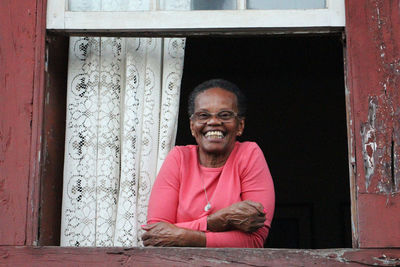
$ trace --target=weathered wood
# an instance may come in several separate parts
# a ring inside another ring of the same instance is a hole
[[[61,220],[61,210],[63,179],[64,153],[64,148],[66,117],[66,101],[68,58],[69,38],[64,36],[48,36],[47,41],[47,58],[46,84],[43,125],[44,131],[42,136],[41,169],[40,181],[41,185],[40,192],[40,217],[39,226],[40,232],[39,241],[39,245],[59,245]]]
[[[0,2],[0,16],[1,20],[0,27],[0,215],[0,244],[25,245],[26,233],[27,215],[29,188],[29,181],[31,170],[31,149],[32,119],[34,107],[33,96],[35,83],[36,40],[36,18],[37,1],[5,0]]]
[[[229,266],[319,266],[323,265],[334,266],[355,266],[366,265],[395,266],[400,264],[400,249],[373,249],[369,250],[341,249],[311,250],[265,249],[218,249],[184,248],[73,248],[47,247],[21,247],[1,246],[0,251],[1,262],[8,266],[45,266],[50,264],[55,267],[60,266]]]
[[[237,28],[223,29],[182,29],[178,30],[174,29],[150,30],[137,29],[135,30],[126,30],[120,29],[112,30],[105,30],[101,31],[97,30],[86,30],[78,29],[62,31],[58,30],[48,30],[50,34],[59,35],[75,36],[108,37],[186,37],[209,36],[251,36],[286,35],[290,36],[294,34],[298,35],[323,34],[327,34],[340,33],[344,31],[344,27],[307,27],[285,28],[265,28],[259,27],[257,28],[253,28],[241,29]]]
[[[358,1],[346,0],[346,22],[348,75],[347,84],[352,100],[351,113],[354,132],[350,143],[354,144],[355,150],[354,166],[356,173],[352,182],[357,190],[357,194],[354,199],[352,210],[358,212],[353,218],[354,229],[358,231],[355,235],[359,247],[400,247],[400,102],[400,14],[400,0],[378,0]]]
[[[36,0],[36,4],[35,47],[34,76],[33,87],[33,104],[32,119],[31,123],[32,127],[31,139],[30,158],[29,185],[27,203],[27,210],[26,239],[25,244],[29,245],[36,244],[39,237],[39,217],[40,173],[41,169],[40,166],[43,126],[42,128],[43,114],[44,91],[45,85],[44,73],[45,65],[45,40],[46,32],[45,28],[46,22],[46,0]]]

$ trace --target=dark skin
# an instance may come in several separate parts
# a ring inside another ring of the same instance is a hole
[[[195,138],[198,145],[198,149],[199,161],[202,166],[216,168],[224,165],[235,145],[236,137],[239,136],[243,133],[245,123],[243,117],[236,117],[232,122],[223,122],[214,116],[213,116],[205,123],[199,123],[193,120],[190,120],[190,127],[193,137]],[[202,111],[210,113],[217,113],[224,110],[238,112],[237,105],[237,100],[235,94],[220,88],[210,88],[197,96],[194,102],[195,106],[194,113]],[[218,131],[223,133],[224,137],[222,138],[217,138],[207,137],[206,133],[210,131]]]
[[[190,122],[191,131],[199,146],[199,158],[201,165],[208,167],[218,167],[224,165],[235,145],[236,137],[241,135],[244,129],[244,118],[237,117],[234,121],[226,123],[222,122],[214,116],[205,124],[199,124],[192,120]],[[264,226],[265,216],[265,211],[262,204],[248,200],[235,203],[230,206],[217,211],[207,217],[207,229],[212,232],[220,232],[234,230],[239,230],[247,233],[251,233]],[[206,247],[206,236],[204,232],[181,228],[166,222],[161,222],[153,224],[141,226],[147,232],[143,234],[142,238],[144,246],[187,247]],[[222,110],[229,110],[238,113],[236,96],[232,93],[226,90],[219,88],[210,88],[198,95],[195,100],[195,112],[200,111],[206,111],[210,113],[216,113]],[[204,134],[209,131],[219,131],[223,132],[224,138],[209,138]]]

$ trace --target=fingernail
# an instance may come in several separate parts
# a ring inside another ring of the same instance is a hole
[[[147,225],[141,225],[142,228],[146,226]]]
[[[267,212],[265,208],[264,207],[263,211],[265,214]]]

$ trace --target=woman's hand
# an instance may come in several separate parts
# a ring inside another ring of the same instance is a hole
[[[176,226],[165,222],[159,222],[154,224],[146,225],[141,226],[146,232],[142,236],[144,246],[158,246],[169,247],[202,246],[206,246],[206,241],[205,234],[201,232],[196,231],[182,228]]]
[[[220,210],[215,213],[208,216],[207,221],[207,228],[209,231],[218,232],[234,229],[240,230],[244,232],[253,232],[264,226],[265,218],[266,220],[264,208],[260,203],[247,200],[239,202],[235,203],[228,207]]]
[[[171,224],[163,222],[147,225],[143,225],[142,228],[147,232],[143,234],[142,238],[144,246],[168,246],[166,247],[175,246],[181,246],[183,233],[183,229],[175,226]]]

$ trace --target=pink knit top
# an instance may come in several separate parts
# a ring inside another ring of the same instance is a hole
[[[162,166],[153,187],[148,208],[148,224],[164,221],[180,227],[206,232],[206,247],[262,247],[267,236],[274,212],[275,200],[273,182],[266,162],[263,153],[255,142],[236,142],[233,150],[224,166],[216,168],[209,168],[199,165],[197,146],[193,145],[183,146],[177,146],[169,153]],[[249,200],[262,203],[267,212],[265,226],[252,233],[247,233],[237,230],[222,232],[207,232],[207,215],[242,200]],[[208,198],[212,208],[207,212],[203,209],[207,203],[204,190],[205,186]]]

